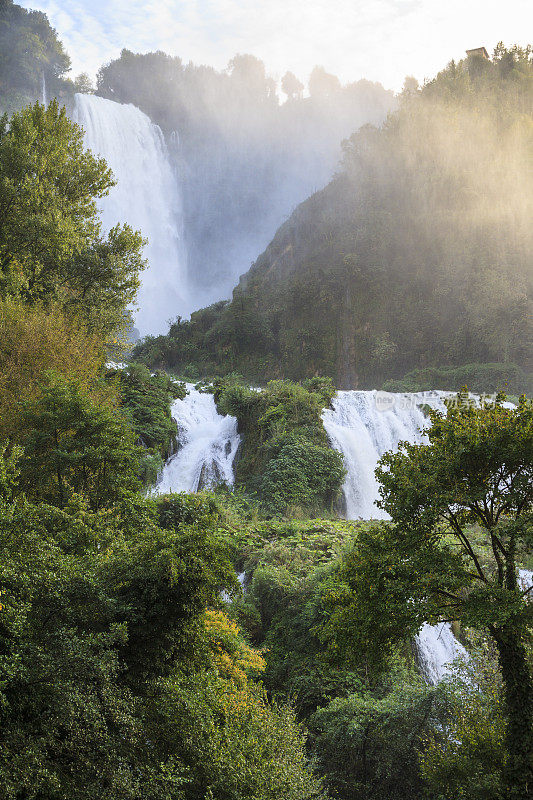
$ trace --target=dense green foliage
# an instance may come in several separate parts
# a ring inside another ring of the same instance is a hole
[[[522,397],[517,408],[507,409],[500,402],[475,408],[464,393],[447,402],[447,413],[430,412],[429,444],[418,445],[402,444],[398,453],[385,454],[377,471],[382,493],[381,507],[391,515],[393,525],[381,525],[369,530],[346,557],[342,567],[344,587],[331,593],[332,614],[329,623],[342,646],[351,650],[355,646],[374,653],[377,664],[407,631],[415,632],[424,620],[454,620],[489,631],[497,649],[503,681],[506,715],[506,755],[502,790],[505,797],[525,797],[533,779],[533,681],[527,653],[532,631],[532,605],[518,581],[517,566],[524,552],[530,552],[533,503],[533,404]]]
[[[323,774],[337,798],[417,798],[425,787],[421,773],[420,756],[425,747],[424,738],[430,733],[436,698],[434,690],[427,688],[413,670],[412,656],[408,646],[400,645],[382,673],[374,671],[365,651],[360,646],[348,651],[339,647],[338,638],[327,625],[329,613],[327,599],[333,588],[339,585],[339,559],[367,529],[368,523],[315,520],[310,522],[254,523],[247,537],[241,536],[246,555],[247,589],[244,599],[235,602],[236,614],[255,644],[264,648],[266,667],[263,680],[270,692],[281,700],[290,696],[300,717],[305,719],[310,731],[309,745],[319,773]]]
[[[18,108],[28,102],[32,102],[41,97],[43,79],[51,92],[57,92],[64,83],[64,75],[70,68],[70,60],[45,14],[39,11],[27,10],[9,0],[1,0],[0,5],[0,112],[9,112]]]
[[[235,800],[268,800],[280,796],[295,800],[320,796],[320,788],[306,768],[302,734],[288,707],[273,708],[245,677],[246,663],[257,664],[239,637],[218,618],[219,635],[213,640],[213,621],[208,631],[204,617],[206,606],[218,606],[221,588],[235,591],[236,579],[218,528],[223,521],[214,500],[201,497],[173,497],[156,504],[134,496],[124,498],[103,513],[88,512],[81,497],[62,510],[48,504],[28,502],[17,487],[16,453],[0,462],[0,578],[2,605],[0,610],[1,688],[0,779],[5,800],[96,798],[116,799],[149,797],[170,800],[199,800],[209,794]],[[219,646],[211,650],[213,642],[234,643],[221,665]],[[242,677],[238,681],[230,676],[236,668]]]
[[[142,237],[126,225],[115,227],[106,238],[102,238],[96,203],[114,184],[111,173],[104,161],[83,148],[83,131],[68,119],[65,110],[54,101],[46,108],[36,104],[0,121],[0,295],[16,295],[29,302],[41,301],[57,303],[70,313],[79,315],[88,327],[108,335],[125,326],[129,319],[126,307],[134,300],[139,283],[139,273],[144,265],[141,254]]]
[[[114,408],[99,403],[86,394],[78,382],[52,375],[43,385],[35,402],[27,408],[25,423],[29,432],[23,442],[25,448],[21,483],[28,495],[64,508],[75,494],[83,494],[93,511],[112,504],[126,492],[140,488],[134,474],[138,471],[139,452],[134,443],[134,434]]]
[[[37,397],[47,372],[61,373],[79,381],[94,395],[100,394],[100,381],[105,355],[101,333],[94,332],[90,333],[77,320],[56,307],[39,303],[30,305],[13,296],[0,301],[0,435],[2,439],[17,439],[25,434],[24,405]]]
[[[256,494],[266,512],[275,515],[297,515],[331,511],[340,490],[344,473],[342,457],[330,448],[321,418],[322,409],[329,404],[334,393],[334,388],[330,380],[316,378],[304,385],[283,381],[271,381],[263,391],[256,391],[232,379],[215,384],[215,396],[220,412],[236,416],[243,439],[242,451],[236,463],[236,484],[244,486],[249,493]]]
[[[119,347],[118,341],[130,322],[129,308],[135,297],[144,263],[141,256],[142,237],[127,226],[116,226],[104,239],[96,205],[114,183],[106,163],[83,148],[82,131],[54,101],[47,107],[36,104],[0,120],[0,323],[3,345],[0,354],[0,405],[3,435],[24,444],[33,464],[26,486],[33,496],[63,503],[83,486],[94,509],[130,483],[130,468],[135,461],[132,434],[117,410],[117,400],[102,382],[102,368],[107,349]]]
[[[116,379],[116,383],[120,398],[123,413],[136,435],[137,443],[145,449],[141,461],[141,476],[145,484],[154,483],[165,462],[177,449],[177,425],[171,414],[171,407],[174,400],[185,397],[186,389],[183,383],[176,382],[162,371],[152,375],[143,364],[130,363],[127,368],[108,369],[108,376]]]
[[[233,605],[238,618],[255,645],[263,647],[266,666],[263,679],[271,694],[280,699],[290,697],[310,730],[309,746],[318,769],[335,795],[348,800],[386,797],[439,800],[445,797],[502,799],[501,778],[506,761],[504,741],[506,725],[505,696],[496,643],[464,627],[461,638],[472,645],[471,661],[458,665],[451,677],[436,688],[426,687],[414,671],[408,637],[416,631],[418,608],[413,606],[420,564],[409,560],[401,571],[401,551],[393,552],[378,543],[395,530],[388,524],[376,530],[375,524],[319,520],[313,521],[262,522],[254,519],[238,523],[231,537],[240,568],[246,569],[246,594]],[[479,614],[500,614],[502,609],[486,599],[479,602]],[[481,559],[488,556],[477,533],[472,539]],[[426,606],[418,619],[430,613]]]
[[[450,65],[421,89],[405,88],[400,107],[379,130],[366,125],[345,142],[343,171],[324,189],[298,207],[235,290],[232,302],[218,304],[193,315],[189,322],[177,321],[165,337],[146,338],[136,355],[149,364],[178,369],[195,362],[203,375],[237,370],[253,380],[284,376],[295,379],[318,373],[331,376],[342,389],[379,386],[386,378],[399,378],[412,369],[495,362],[530,370],[531,312],[531,274],[533,191],[528,163],[532,132],[533,63],[530,49],[496,47],[493,59],[470,58]]]
[[[142,237],[127,226],[116,226],[105,239],[101,234],[96,201],[106,195],[114,180],[105,162],[83,149],[82,131],[54,101],[46,108],[37,103],[0,120],[0,325],[2,332],[0,399],[3,434],[24,445],[32,466],[24,484],[33,496],[65,505],[72,492],[85,491],[93,508],[117,497],[117,491],[137,486],[130,469],[138,460],[130,430],[116,408],[117,400],[101,380],[106,348],[114,348],[130,321],[129,305],[134,301],[144,263],[141,256]]]
[[[169,414],[172,398],[183,395],[183,386],[134,365],[115,381],[104,380],[105,352],[128,322],[127,306],[134,300],[141,264],[141,235],[118,226],[103,240],[96,204],[114,182],[105,162],[82,150],[82,133],[53,102],[47,109],[36,104],[0,122],[0,324],[2,332],[0,395],[3,429],[11,438],[0,454],[0,793],[8,800],[68,800],[104,797],[108,800],[198,800],[216,796],[231,800],[305,800],[324,796],[306,763],[305,735],[288,705],[273,706],[253,680],[264,664],[220,609],[222,590],[234,595],[239,585],[231,565],[223,512],[213,498],[178,496],[152,502],[138,493],[145,453],[167,454],[175,444],[175,426]],[[135,446],[141,432],[147,451]]]
[[[449,796],[462,799],[477,800],[501,800],[500,779],[504,763],[505,712],[504,708],[501,676],[497,664],[497,656],[493,645],[477,638],[468,662],[460,662],[455,668],[451,677],[439,687],[439,701],[434,710],[438,723],[428,732],[421,761],[423,775],[428,785],[437,798]]]
[[[338,797],[347,800],[418,800],[426,787],[420,770],[419,756],[423,746],[423,737],[430,727],[429,720],[434,712],[435,691],[423,686],[398,685],[381,698],[367,694],[352,694],[344,698],[338,698],[315,714],[310,723],[320,768],[328,774],[328,782]]]

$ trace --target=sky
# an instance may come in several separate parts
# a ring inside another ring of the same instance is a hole
[[[533,37],[533,0],[365,0],[17,0],[23,7],[44,10],[72,58],[72,75],[87,71],[93,79],[100,65],[118,56],[124,47],[137,52],[160,50],[181,57],[184,62],[204,63],[222,69],[236,53],[250,53],[264,60],[269,73],[278,79],[289,69],[305,82],[313,66],[319,64],[338,76],[343,83],[365,78],[383,83],[384,87],[399,90],[406,75],[414,75],[420,82],[435,75],[451,58],[461,59],[466,49],[485,45],[490,52],[500,39],[506,44],[527,44]]]

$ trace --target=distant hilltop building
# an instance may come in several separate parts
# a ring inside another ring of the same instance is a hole
[[[480,56],[486,59],[489,59],[489,55],[485,47],[480,47],[476,48],[467,50],[466,51],[467,56]]]

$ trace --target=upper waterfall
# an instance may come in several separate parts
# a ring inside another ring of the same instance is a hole
[[[105,158],[118,183],[101,202],[102,224],[106,232],[120,222],[126,222],[148,239],[144,254],[148,261],[148,267],[141,275],[142,284],[138,296],[139,311],[135,313],[135,321],[142,334],[166,332],[168,319],[190,312],[186,299],[186,275],[185,260],[181,237],[182,211],[177,182],[170,163],[162,132],[144,113],[131,104],[124,105],[93,95],[77,93],[75,97],[74,120],[85,129],[85,144],[91,151]]]

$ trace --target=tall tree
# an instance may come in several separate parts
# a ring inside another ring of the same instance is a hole
[[[315,66],[310,75],[309,80],[309,92],[311,97],[322,98],[328,97],[341,90],[340,80],[336,76],[327,72],[323,66]]]
[[[287,71],[281,80],[281,87],[283,92],[287,95],[288,99],[301,99],[304,87],[303,83],[290,71]]]
[[[519,800],[529,796],[533,788],[533,681],[525,647],[531,640],[533,613],[531,591],[519,584],[519,557],[530,553],[533,540],[533,403],[522,398],[516,408],[507,408],[500,396],[495,404],[483,403],[476,408],[465,392],[447,402],[447,413],[431,412],[432,427],[428,431],[429,444],[402,444],[398,453],[385,454],[376,472],[381,484],[381,508],[389,514],[393,523],[377,527],[362,539],[344,563],[345,590],[331,599],[334,605],[333,624],[347,643],[355,637],[378,651],[411,630],[414,634],[423,621],[458,620],[463,624],[489,630],[498,650],[504,688],[507,720],[506,743],[507,756],[503,777],[503,797]]]
[[[27,411],[27,421],[30,431],[25,440],[25,456],[22,469],[22,483],[30,496],[64,507],[74,492],[84,494],[94,510],[113,503],[126,491],[140,488],[136,476],[140,454],[134,444],[135,436],[117,410],[106,404],[99,404],[85,392],[78,382],[51,375],[48,384],[43,385],[41,394]]]
[[[9,0],[0,0],[0,95],[6,96],[13,93],[34,99],[41,95],[43,78],[50,88],[56,89],[57,83],[70,70],[70,59],[44,13],[23,8]]]
[[[113,175],[104,161],[83,148],[83,130],[68,118],[65,110],[55,100],[46,108],[38,104],[23,109],[8,119],[5,115],[0,121],[0,293],[14,293],[31,302],[38,300],[58,300],[87,317],[89,303],[93,306],[90,315],[93,320],[98,316],[105,327],[113,327],[134,296],[139,283],[139,273],[144,265],[141,254],[142,238],[127,226],[115,228],[106,239],[101,237],[97,200],[105,196],[114,184]]]

